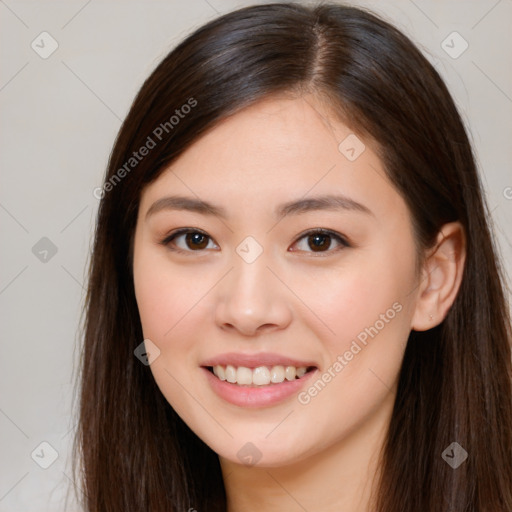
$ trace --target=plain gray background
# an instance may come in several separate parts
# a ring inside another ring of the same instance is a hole
[[[1,106],[0,163],[2,178],[0,193],[0,219],[2,246],[0,273],[1,340],[2,344],[0,418],[1,445],[0,512],[17,512],[78,510],[71,500],[65,508],[64,498],[72,477],[69,457],[75,422],[72,404],[79,341],[78,328],[83,304],[86,268],[98,201],[92,191],[100,185],[113,141],[133,98],[145,78],[172,47],[201,24],[236,7],[260,3],[212,0],[164,1],[31,1],[0,0],[0,102]],[[510,170],[512,138],[512,0],[448,1],[416,0],[350,2],[367,6],[399,27],[418,44],[447,82],[466,123],[474,145],[507,272],[512,275],[512,174]],[[54,449],[58,458],[45,470],[41,466],[51,462]],[[59,47],[48,56],[53,44]]]

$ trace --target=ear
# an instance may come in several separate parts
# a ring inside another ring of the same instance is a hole
[[[436,244],[428,252],[422,271],[420,284],[417,291],[417,301],[411,323],[411,329],[418,331],[423,331],[433,328],[444,320],[457,295],[462,279],[466,253],[466,240],[463,227],[458,221],[443,225],[437,237]]]

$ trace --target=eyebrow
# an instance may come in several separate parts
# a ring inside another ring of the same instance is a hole
[[[276,217],[282,217],[288,215],[293,215],[302,214],[313,211],[324,210],[328,210],[337,211],[342,210],[362,213],[374,216],[374,214],[369,208],[358,202],[352,199],[342,195],[323,195],[309,198],[305,198],[284,203],[278,206],[275,211]],[[196,198],[175,195],[161,198],[153,203],[146,213],[146,219],[160,211],[169,210],[183,210],[201,214],[214,216],[224,219],[228,218],[227,212],[223,207],[214,205],[204,200]]]

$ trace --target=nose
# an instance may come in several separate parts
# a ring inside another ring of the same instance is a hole
[[[265,259],[261,257],[250,264],[242,260],[235,262],[235,266],[221,282],[218,287],[215,310],[215,322],[223,330],[236,332],[245,336],[253,336],[259,333],[271,332],[285,328],[290,324],[292,317],[290,298],[289,293],[283,284],[268,267]]]

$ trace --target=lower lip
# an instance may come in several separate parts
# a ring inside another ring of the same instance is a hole
[[[292,381],[284,381],[278,384],[272,384],[265,386],[242,386],[230,383],[226,381],[222,381],[206,368],[202,367],[202,369],[205,373],[210,385],[214,391],[219,397],[228,402],[237,406],[253,408],[271,406],[284,401],[290,397],[299,393],[300,391],[310,379],[312,375],[316,373],[316,369],[309,372],[299,379]]]

